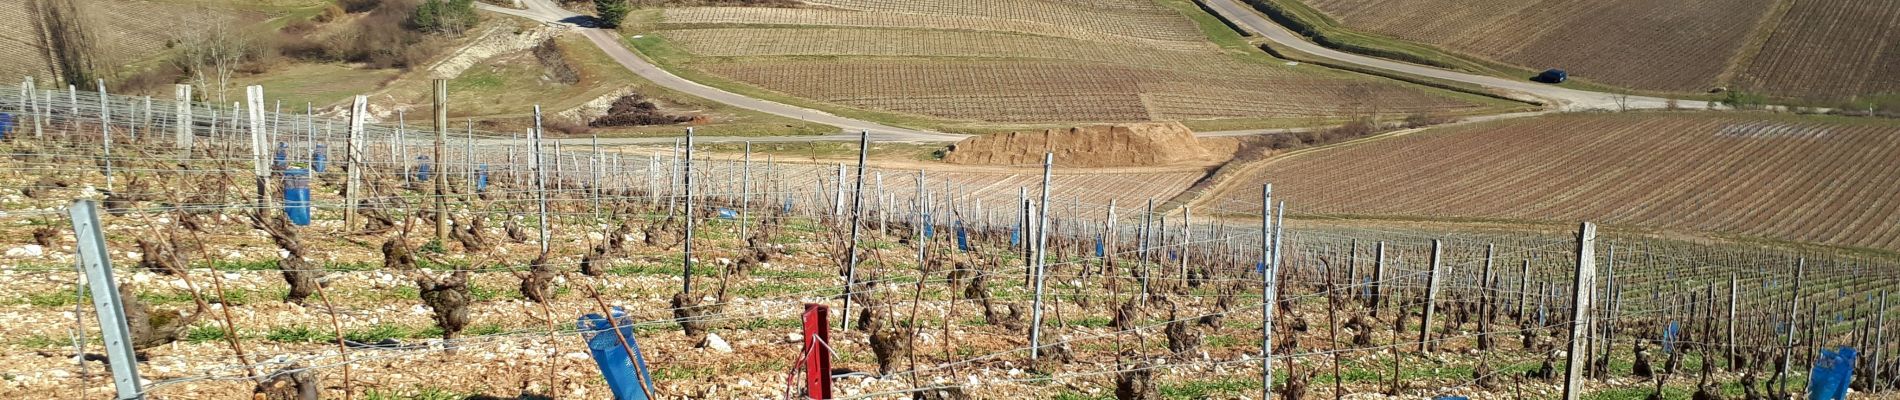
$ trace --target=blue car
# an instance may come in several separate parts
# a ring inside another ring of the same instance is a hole
[[[1567,81],[1567,72],[1561,69],[1556,69],[1552,68],[1544,71],[1532,79],[1538,82],[1553,84],[1558,84]]]

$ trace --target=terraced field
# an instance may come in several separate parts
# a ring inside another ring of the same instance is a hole
[[[1587,220],[1633,228],[1718,234],[1900,251],[1900,203],[1894,202],[1892,188],[1900,184],[1900,125],[1892,122],[1745,114],[1653,114],[1567,115],[1445,128],[1293,155],[1260,165],[1240,181],[1275,183],[1275,190],[1302,205],[1291,210],[1297,214],[1343,217],[1454,220],[1568,221]],[[1259,209],[1257,187],[1229,187],[1206,199],[1211,205],[1243,211]]]
[[[1308,66],[1283,64],[1245,47],[1240,38],[1188,2],[1178,0],[1089,2],[1058,0],[957,2],[942,1],[814,0],[824,8],[682,8],[665,10],[653,33],[633,42],[670,67],[722,87],[816,101],[820,105],[882,114],[920,126],[959,131],[988,132],[1010,127],[1182,119],[1199,128],[1281,124],[1362,114],[1471,114],[1511,107],[1498,101]]]

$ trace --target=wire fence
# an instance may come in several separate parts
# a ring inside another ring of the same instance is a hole
[[[773,384],[795,369],[802,303],[830,304],[844,323],[826,350],[840,353],[838,377],[877,378],[848,389],[840,398],[1068,396],[1142,398],[1194,389],[1204,397],[1259,397],[1270,364],[1274,394],[1378,392],[1417,397],[1454,393],[1479,398],[1521,397],[1563,387],[1573,348],[1584,352],[1582,391],[1596,393],[1664,387],[1706,389],[1708,378],[1743,382],[1751,389],[1795,388],[1823,347],[1851,346],[1865,353],[1856,372],[1860,390],[1886,390],[1896,371],[1884,299],[1898,272],[1885,256],[1611,233],[1590,242],[1594,256],[1580,260],[1575,233],[1515,230],[1450,232],[1314,218],[1288,225],[1237,209],[1172,207],[1151,176],[1074,173],[961,173],[787,162],[751,154],[696,155],[689,139],[658,153],[522,134],[475,131],[468,122],[436,151],[435,132],[395,122],[291,112],[241,102],[228,106],[36,88],[30,83],[0,91],[0,111],[12,114],[0,174],[18,183],[1,218],[42,251],[0,269],[20,285],[35,319],[55,321],[80,360],[100,334],[85,306],[92,297],[73,262],[63,198],[93,198],[105,204],[107,255],[141,306],[193,315],[165,343],[146,348],[148,365],[167,367],[138,385],[141,395],[199,397],[244,391],[261,381],[308,372],[325,378],[325,391],[346,396],[443,383],[462,391],[505,387],[554,396],[603,386],[587,378],[584,335],[569,319],[620,305],[650,352],[666,397],[802,397],[804,386]],[[76,379],[19,388],[58,397],[98,397],[83,360]],[[757,355],[701,351],[708,333],[731,337],[747,351],[774,353],[758,370],[734,372],[733,364],[759,363]],[[425,366],[442,357],[516,372],[453,377]],[[285,196],[307,172],[309,225],[280,224],[299,204]],[[406,384],[377,377],[392,374],[429,376]],[[375,333],[394,327],[432,326],[404,335]],[[439,303],[443,284],[466,301]],[[1595,279],[1579,281],[1579,260],[1588,261]],[[1578,288],[1596,301],[1578,311]],[[685,374],[703,366],[728,374]],[[443,315],[466,306],[472,318]]]

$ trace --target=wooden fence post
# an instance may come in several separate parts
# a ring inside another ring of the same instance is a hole
[[[1583,388],[1581,380],[1583,371],[1588,359],[1585,336],[1593,316],[1591,312],[1596,277],[1594,247],[1596,236],[1596,225],[1585,221],[1581,226],[1578,238],[1576,270],[1573,282],[1571,316],[1570,341],[1563,394],[1563,400],[1579,400]]]
[[[1432,243],[1432,249],[1430,259],[1430,268],[1427,284],[1427,290],[1419,336],[1419,351],[1423,353],[1432,351],[1435,347],[1430,339],[1433,319],[1435,312],[1435,304],[1443,274],[1442,251],[1442,241],[1435,239]]]

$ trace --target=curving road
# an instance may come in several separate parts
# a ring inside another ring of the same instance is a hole
[[[639,76],[661,86],[735,107],[839,127],[843,133],[816,136],[750,137],[705,137],[698,139],[707,142],[733,141],[790,142],[856,140],[855,131],[870,131],[874,140],[886,142],[955,142],[971,136],[896,127],[834,115],[826,112],[749,97],[700,84],[673,74],[647,61],[624,46],[615,31],[591,27],[594,19],[559,7],[546,0],[520,0],[526,9],[507,8],[479,2],[475,5],[484,10],[573,28],[625,68]],[[1668,99],[1579,90],[1533,82],[1460,72],[1343,52],[1320,46],[1273,22],[1238,0],[1203,0],[1207,5],[1223,17],[1258,36],[1292,49],[1339,62],[1403,73],[1471,84],[1550,100],[1560,110],[1580,110],[1659,109],[1667,107]],[[1298,131],[1312,128],[1293,128],[1206,132],[1195,133],[1203,137],[1239,136]],[[601,138],[601,144],[669,143],[676,138]],[[1472,120],[1490,120],[1541,115],[1537,112],[1476,117]],[[1680,101],[1681,108],[1701,108],[1704,101]]]
[[[1261,37],[1283,46],[1320,57],[1349,64],[1445,80],[1474,84],[1493,89],[1514,92],[1551,100],[1562,110],[1584,110],[1657,109],[1666,108],[1669,99],[1579,90],[1534,82],[1459,72],[1344,52],[1318,45],[1274,22],[1239,0],[1203,0],[1205,4],[1225,18]],[[1704,108],[1704,101],[1678,101],[1681,108]],[[1618,106],[1619,99],[1626,101],[1626,105]]]
[[[479,8],[493,12],[521,17],[545,23],[572,27],[620,65],[639,76],[663,87],[733,106],[779,116],[839,127],[844,132],[870,131],[874,140],[885,142],[954,142],[970,136],[966,135],[917,130],[890,126],[873,122],[842,117],[821,111],[749,97],[700,84],[680,77],[664,70],[635,54],[620,42],[618,34],[612,30],[593,28],[593,19],[556,6],[545,0],[520,0],[527,9],[514,9],[477,2]],[[856,134],[784,137],[781,141],[855,140]],[[619,140],[613,142],[670,142],[671,138]],[[730,137],[732,138],[707,138],[708,141],[735,140],[767,141],[771,139]]]

